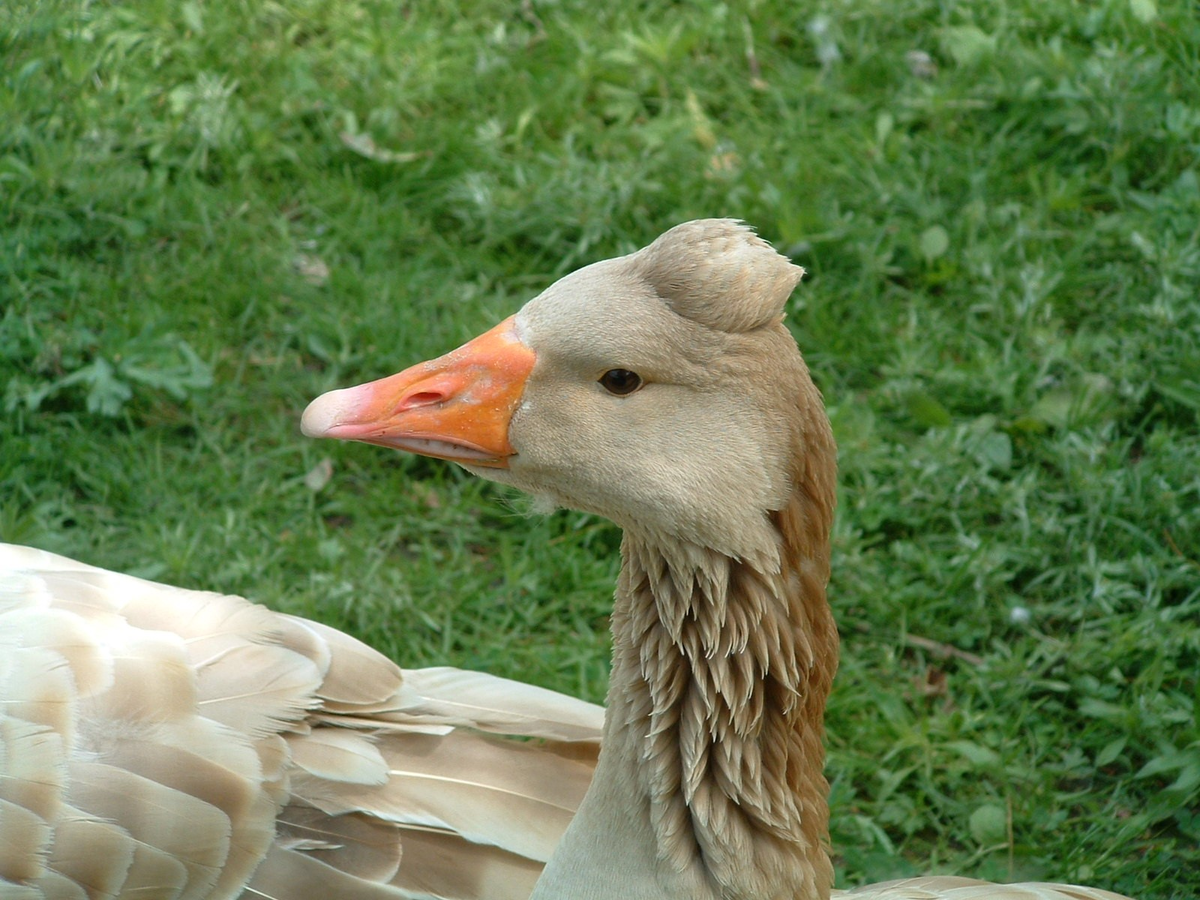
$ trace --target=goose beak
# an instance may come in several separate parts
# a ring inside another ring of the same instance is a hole
[[[306,436],[355,440],[475,466],[508,468],[508,458],[516,454],[507,437],[511,418],[521,400],[527,379],[535,361],[535,354],[519,340],[512,316],[492,329],[446,355],[376,381],[323,394],[311,402],[302,416],[301,429]]]

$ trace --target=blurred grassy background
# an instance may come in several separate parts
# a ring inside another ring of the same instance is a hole
[[[1092,882],[1146,899],[1193,896],[1200,877],[1200,735],[1196,720],[1200,658],[1200,15],[1192,2],[1040,0],[676,3],[486,2],[5,0],[0,26],[0,536],[168,582],[234,592],[350,630],[405,663],[472,666],[602,700],[618,535],[607,523],[571,512],[530,518],[520,500],[442,463],[300,438],[297,417],[310,397],[441,353],[501,318],[566,270],[639,247],[679,220],[717,214],[744,218],[811,273],[793,299],[790,322],[829,404],[841,447],[842,488],[832,592],[846,651],[829,716],[835,842],[841,884],[927,871]]]

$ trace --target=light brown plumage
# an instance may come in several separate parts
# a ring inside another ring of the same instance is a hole
[[[483,477],[514,485],[547,501],[605,514],[625,530],[612,624],[614,651],[602,752],[593,784],[533,893],[536,900],[817,900],[830,896],[832,873],[827,850],[827,786],[823,778],[822,719],[837,660],[837,635],[825,596],[837,455],[820,397],[782,320],[785,302],[803,273],[742,225],[726,220],[702,220],[675,227],[642,251],[587,267],[557,282],[481,340],[379,382],[324,395],[305,412],[306,433],[357,439],[455,460]],[[929,877],[844,894],[857,900],[1113,897],[1101,891],[1060,886],[998,886]],[[474,427],[472,409],[488,408],[487,428]],[[509,413],[508,429],[495,429],[497,408]]]
[[[168,587],[104,571],[30,548],[0,545],[0,897],[273,898],[526,897],[589,782],[603,710],[561,695],[487,675],[444,669],[404,671],[355,639],[313,622],[275,613],[235,597]],[[511,741],[497,735],[536,737],[537,741]]]
[[[188,897],[479,896],[544,900],[824,900],[831,895],[821,721],[837,661],[837,637],[826,598],[836,453],[820,397],[782,320],[784,303],[802,273],[744,227],[723,219],[677,226],[639,253],[589,266],[553,285],[480,341],[378,383],[324,395],[305,412],[307,434],[358,439],[442,457],[550,501],[605,514],[625,529],[613,620],[614,654],[602,753],[578,814],[566,823],[592,769],[585,748],[594,737],[597,711],[527,687],[443,669],[403,674],[349,637],[230,598],[164,588],[15,547],[0,556],[10,574],[0,587],[0,880],[0,898],[94,896]],[[958,877],[910,879],[832,895],[850,900],[1121,900],[1106,891],[1060,885],[990,885]],[[478,732],[533,734],[547,743],[514,747]],[[634,390],[609,391],[604,374],[615,369]],[[540,879],[537,871],[566,828]]]

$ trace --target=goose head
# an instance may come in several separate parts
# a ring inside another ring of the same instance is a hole
[[[818,394],[783,319],[784,303],[804,273],[739,222],[712,218],[680,224],[634,254],[595,263],[562,278],[493,329],[448,354],[386,378],[319,396],[305,411],[301,425],[305,435],[364,441],[454,461],[480,476],[517,487],[543,501],[601,514],[624,528],[664,540],[697,544],[742,559],[771,547],[769,513],[784,506],[797,478],[796,465],[814,441],[824,447],[828,428]]]

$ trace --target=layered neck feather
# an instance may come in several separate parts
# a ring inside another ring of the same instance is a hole
[[[596,782],[534,896],[564,898],[720,898],[724,900],[810,900],[828,897],[833,875],[827,852],[827,785],[823,776],[823,713],[837,662],[837,633],[826,600],[833,469],[815,485],[810,477],[799,482],[787,507],[769,515],[776,543],[751,560],[736,560],[699,547],[626,530],[613,619],[614,655],[604,742]]]

